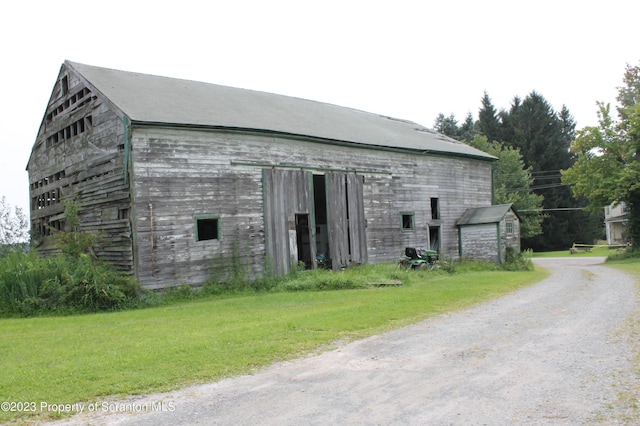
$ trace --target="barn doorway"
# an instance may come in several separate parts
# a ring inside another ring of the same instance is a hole
[[[329,250],[328,223],[327,222],[327,204],[326,187],[325,174],[320,175],[313,175],[314,204],[316,247],[316,254],[319,267],[330,267],[329,260],[331,257]]]
[[[296,237],[298,262],[305,264],[305,269],[312,269],[314,264],[313,261],[311,246],[312,235],[310,225],[310,214],[295,214]]]
[[[440,226],[430,226],[429,229],[429,249],[434,250],[439,252],[440,250]]]
[[[282,276],[291,270],[291,265],[304,261],[305,267],[324,266],[337,270],[355,264],[366,263],[367,259],[363,191],[364,177],[353,172],[329,172],[322,174],[314,174],[306,170],[276,169],[263,169],[264,222],[265,226],[265,253],[268,261],[273,263],[274,272]]]

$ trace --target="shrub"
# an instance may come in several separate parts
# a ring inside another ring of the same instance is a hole
[[[509,246],[505,250],[505,260],[502,265],[502,269],[511,271],[526,270],[533,270],[534,268],[533,264],[531,260],[533,254],[532,250],[527,250],[520,252],[516,252],[514,248]]]
[[[14,315],[26,316],[55,313],[62,314],[82,312],[92,312],[121,309],[138,305],[141,301],[142,289],[135,279],[116,270],[109,265],[93,261],[90,256],[83,254],[74,259],[63,255],[43,257],[34,252],[24,253],[15,252],[0,258],[0,313],[5,316]]]
[[[628,249],[621,250],[616,253],[612,254],[607,257],[606,261],[616,261],[635,258],[640,258],[640,249],[626,248]]]
[[[25,310],[29,311],[31,306],[38,298],[38,293],[40,285],[46,280],[46,271],[42,261],[36,253],[11,252],[0,258],[0,312],[5,313],[19,313]]]

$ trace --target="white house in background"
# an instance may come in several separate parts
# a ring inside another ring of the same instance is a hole
[[[628,210],[626,205],[622,202],[618,204],[612,204],[606,207],[605,208],[605,222],[607,242],[609,245],[616,244],[622,244],[625,242],[624,238],[628,217]]]

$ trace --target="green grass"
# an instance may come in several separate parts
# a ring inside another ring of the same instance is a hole
[[[570,253],[569,248],[565,250],[546,252],[533,252],[533,258],[539,258],[562,257],[606,257],[617,252],[618,251],[614,249],[610,249],[606,247],[595,247],[588,251],[582,251],[582,250],[577,253],[573,254]]]
[[[440,313],[458,309],[540,280],[546,273],[540,270],[531,272],[479,271],[454,274],[398,270],[398,276],[410,285],[350,290],[287,292],[204,298],[160,307],[128,311],[61,317],[13,318],[0,320],[0,401],[27,401],[55,403],[95,402],[108,397],[164,391],[250,372],[279,360],[290,359],[319,350],[330,348],[338,341],[348,341],[402,326]],[[22,413],[0,412],[0,422],[50,416],[51,412]],[[377,277],[367,269],[362,269],[363,276],[373,282]]]

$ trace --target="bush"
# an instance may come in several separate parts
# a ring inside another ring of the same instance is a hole
[[[0,258],[0,313],[29,313],[32,305],[37,304],[39,289],[41,285],[47,278],[47,270],[44,266],[42,259],[34,252],[25,253],[14,251]]]
[[[516,271],[533,270],[534,268],[533,264],[531,260],[533,254],[532,250],[527,250],[520,252],[516,252],[514,248],[509,246],[505,250],[505,260],[502,265],[502,269],[510,271]]]
[[[89,256],[82,253],[76,259],[61,255],[41,258],[36,252],[22,253],[15,252],[0,258],[0,313],[4,316],[16,315],[25,316],[56,313],[61,314],[104,311],[121,309],[138,305],[141,301],[142,289],[135,279],[120,272],[106,264],[96,262]]]
[[[613,261],[618,261],[622,260],[636,258],[634,259],[640,258],[640,249],[626,248],[628,249],[621,250],[607,257],[606,262]]]

